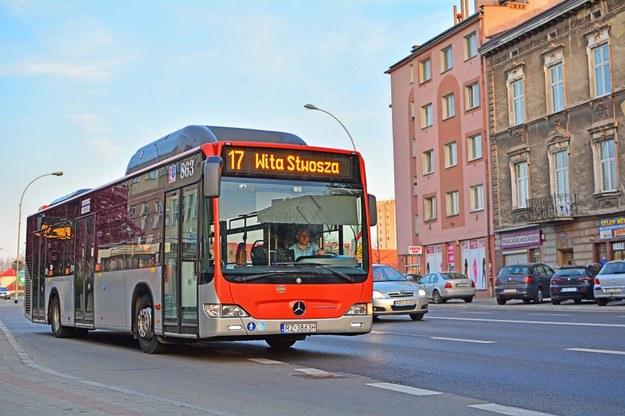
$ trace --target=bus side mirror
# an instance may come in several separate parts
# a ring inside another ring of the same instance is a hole
[[[370,218],[369,219],[369,226],[373,226],[377,225],[377,203],[376,198],[374,195],[368,194],[368,201]]]
[[[221,168],[223,161],[221,157],[217,156],[210,156],[205,160],[203,168],[204,184],[204,197],[220,197],[221,172]]]

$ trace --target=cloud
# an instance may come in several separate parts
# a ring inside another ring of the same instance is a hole
[[[69,113],[68,118],[76,123],[84,132],[84,136],[88,138],[86,141],[91,147],[93,152],[106,159],[116,159],[121,153],[123,149],[110,138],[113,131],[102,117],[91,113],[83,112],[70,114]]]
[[[67,62],[46,62],[42,60],[41,62],[20,63],[16,63],[8,65],[0,66],[0,76],[5,76],[12,75],[17,76],[48,75],[78,81],[94,82],[95,81],[104,81],[111,77],[114,70],[119,64],[118,62],[106,62],[87,64],[89,63]]]

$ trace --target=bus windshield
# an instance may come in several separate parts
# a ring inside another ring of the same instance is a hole
[[[361,244],[368,244],[363,228],[364,214],[364,197],[361,185],[329,182],[310,182],[268,179],[223,177],[219,202],[219,218],[221,266],[225,278],[236,282],[261,281],[265,278],[295,274],[302,275],[322,275],[331,277],[335,281],[362,281],[366,276],[366,271],[362,269],[362,249]]]

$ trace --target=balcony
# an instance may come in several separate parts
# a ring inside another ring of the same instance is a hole
[[[544,222],[564,220],[568,220],[578,215],[577,204],[577,193],[571,194],[557,194],[545,197],[528,199],[528,221],[533,222]]]

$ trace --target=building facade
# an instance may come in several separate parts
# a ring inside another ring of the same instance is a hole
[[[567,264],[584,264],[625,257],[625,154],[619,141],[624,119],[625,95],[623,88],[625,81],[625,3],[618,0],[566,0],[487,42],[480,49],[484,62],[484,77],[488,84],[489,137],[492,166],[492,205],[497,265],[521,262],[544,262],[555,267]]]
[[[395,200],[385,200],[383,201],[377,201],[377,248],[384,250],[397,250],[396,240]]]
[[[489,1],[474,1],[476,13],[469,15],[468,1],[462,0],[461,13],[454,9],[454,26],[423,44],[412,47],[410,55],[392,66],[387,72],[391,78],[391,90],[397,230],[397,246],[400,270],[409,273],[425,273],[443,270],[461,271],[474,280],[478,291],[487,292],[492,289],[492,269],[494,261],[494,238],[490,191],[490,153],[486,134],[487,104],[482,59],[477,51],[487,38],[525,20],[557,2],[542,0],[527,2]]]

